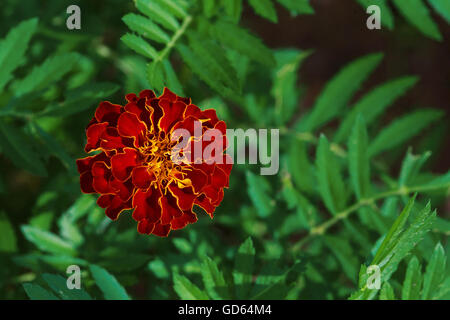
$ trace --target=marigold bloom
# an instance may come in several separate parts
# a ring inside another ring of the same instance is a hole
[[[212,163],[204,160],[178,163],[171,161],[171,151],[178,141],[171,141],[171,133],[178,128],[187,129],[191,134],[190,144],[196,144],[203,137],[194,137],[193,123],[200,121],[202,128],[202,134],[209,129],[218,129],[223,135],[223,139],[226,144],[226,124],[217,118],[215,109],[203,110],[192,104],[190,98],[182,98],[165,88],[162,95],[158,97],[150,90],[144,90],[139,95],[131,94],[126,95],[127,104],[123,106],[102,101],[86,129],[87,141],[85,152],[99,152],[95,155],[76,160],[80,178],[81,192],[101,194],[97,202],[100,207],[104,208],[108,217],[115,221],[123,210],[133,209],[132,217],[138,222],[138,233],[167,236],[171,230],[180,229],[198,220],[192,209],[194,205],[201,207],[213,218],[213,213],[224,197],[224,188],[228,188],[232,165],[228,155],[223,154],[223,163]],[[202,149],[212,142],[202,142]]]

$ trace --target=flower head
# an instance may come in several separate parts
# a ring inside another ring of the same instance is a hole
[[[200,207],[212,217],[215,209],[222,201],[232,167],[229,156],[223,153],[212,155],[224,161],[211,161],[191,155],[193,149],[204,150],[212,143],[220,141],[226,145],[226,124],[217,118],[215,109],[203,110],[192,104],[190,98],[181,98],[166,88],[159,98],[150,90],[144,90],[139,95],[131,94],[126,95],[127,104],[123,106],[106,102],[101,102],[86,129],[87,140],[85,152],[98,152],[91,156],[77,160],[82,193],[100,193],[97,203],[100,207],[105,208],[106,215],[115,221],[123,210],[133,209],[132,217],[139,223],[137,228],[140,233],[167,236],[171,230],[180,229],[198,220],[193,210],[194,204]],[[202,138],[211,129],[220,134],[220,139],[210,139],[205,143]],[[187,141],[173,135],[177,129],[183,129],[191,135]],[[174,152],[182,156],[183,161],[173,161]]]

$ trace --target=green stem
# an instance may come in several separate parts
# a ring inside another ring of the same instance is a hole
[[[192,21],[192,16],[188,15],[189,16],[186,16],[181,26],[177,31],[172,37],[170,41],[167,44],[165,48],[161,51],[156,60],[158,62],[162,62],[176,44],[179,39],[186,31],[188,27]]]
[[[303,238],[295,244],[292,248],[292,250],[294,253],[301,249],[303,246],[305,244],[317,236],[323,235],[328,229],[340,221],[349,217],[352,213],[365,206],[374,204],[375,201],[386,198],[392,196],[407,195],[411,193],[418,192],[429,191],[442,188],[441,187],[431,186],[422,186],[408,187],[403,186],[403,187],[397,189],[391,190],[377,194],[369,198],[361,199],[356,203],[345,209],[323,223],[317,226],[312,228],[307,236]]]

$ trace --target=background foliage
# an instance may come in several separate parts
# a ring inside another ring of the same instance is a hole
[[[413,104],[405,111],[395,105],[422,81],[416,73],[385,73],[379,83],[367,85],[385,58],[386,52],[367,52],[346,62],[310,100],[311,92],[302,80],[302,68],[314,59],[315,48],[300,49],[296,46],[270,47],[265,43],[266,34],[250,28],[254,20],[277,25],[283,19],[315,19],[315,0],[194,0],[78,1],[82,11],[82,31],[68,31],[65,27],[65,1],[29,1],[25,7],[20,1],[6,0],[1,10],[0,71],[0,204],[0,297],[4,299],[232,299],[450,299],[448,196],[450,184],[449,165],[432,159],[448,149],[448,113],[438,106]],[[214,107],[231,128],[280,128],[280,174],[260,177],[258,165],[235,165],[229,187],[213,221],[199,211],[199,222],[164,239],[139,235],[130,216],[125,214],[112,224],[90,195],[81,195],[74,159],[83,156],[84,130],[98,102],[105,99],[122,104],[124,94],[150,88],[160,92],[165,85],[180,95],[188,95],[202,108]],[[436,21],[448,28],[450,11],[446,1],[411,1],[411,6],[402,6],[403,1],[356,1],[361,4],[377,3],[382,6],[382,20],[389,34],[408,30],[409,40],[422,41],[419,31],[444,46],[448,43]],[[67,290],[65,269],[74,263],[82,268],[82,290]],[[368,266],[381,265],[382,290],[369,290],[366,286]]]

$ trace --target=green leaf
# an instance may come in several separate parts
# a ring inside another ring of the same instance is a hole
[[[197,56],[202,58],[202,64],[208,68],[208,72],[215,75],[217,81],[220,81],[226,87],[231,88],[233,91],[240,92],[239,82],[235,70],[230,64],[224,53],[223,49],[212,41],[206,39],[202,39],[200,35],[193,32],[188,33],[190,47]]]
[[[447,191],[450,187],[450,171],[449,171],[445,174],[440,176],[425,184],[420,186],[420,191],[424,191],[442,189],[447,189]]]
[[[277,124],[282,125],[289,121],[297,108],[299,99],[299,91],[297,86],[298,74],[298,70],[303,60],[311,54],[311,51],[287,50],[280,50],[275,53],[275,57],[277,62],[277,67],[274,72],[273,78],[274,78],[273,84],[271,92],[275,100],[275,115]]]
[[[431,155],[431,152],[426,152],[421,155],[413,155],[410,148],[409,148],[406,156],[403,161],[399,177],[399,186],[401,187],[411,185],[423,165]]]
[[[406,76],[385,83],[372,90],[357,102],[351,109],[348,115],[346,115],[335,135],[334,141],[339,142],[344,141],[350,132],[358,113],[362,115],[367,124],[369,124],[384,112],[383,111],[408,90],[417,83],[419,79],[418,77],[410,76]]]
[[[77,53],[68,53],[49,57],[40,65],[33,68],[26,77],[21,80],[15,81],[13,85],[16,96],[21,96],[28,93],[46,89],[50,85],[62,78],[66,74],[72,70],[80,57]]]
[[[157,59],[158,55],[157,51],[147,42],[140,37],[136,35],[128,33],[121,37],[121,41],[122,41],[130,48],[139,54],[151,59]]]
[[[231,299],[228,291],[228,286],[225,280],[223,273],[219,269],[216,262],[214,262],[210,257],[206,257],[203,261],[201,271],[205,287],[210,297],[214,299]]]
[[[175,0],[154,0],[155,2],[168,12],[179,18],[183,18],[188,15],[187,14],[186,10],[185,10],[181,4],[180,4]]]
[[[150,271],[151,270],[156,277],[160,279],[165,279],[169,278],[170,275],[168,270],[166,266],[162,260],[160,259],[156,259],[148,263],[148,267]]]
[[[174,288],[175,291],[181,299],[186,300],[209,300],[208,295],[194,284],[187,278],[175,272],[173,276]]]
[[[50,105],[41,112],[37,113],[35,117],[42,117],[46,116],[57,117],[65,117],[85,110],[95,104],[98,104],[100,99],[104,99],[116,92],[119,88],[119,86],[115,84],[106,82],[96,82],[94,83],[89,83],[74,89],[70,90],[66,94],[66,99],[63,103]]]
[[[186,63],[191,69],[194,73],[198,75],[201,79],[213,89],[225,97],[233,95],[233,91],[229,88],[224,85],[216,76],[214,72],[212,72],[208,65],[203,61],[202,57],[196,54],[188,47],[181,44],[177,44],[177,49]]]
[[[23,287],[26,293],[31,300],[60,300],[54,294],[46,290],[40,286],[36,284],[30,283],[25,283],[24,282]]]
[[[345,198],[345,186],[340,172],[339,165],[333,153],[331,153],[329,143],[326,137],[322,134],[320,137],[316,157],[316,166],[318,181],[318,185],[319,191],[326,206],[331,213],[335,214],[339,211],[344,208],[346,199]]]
[[[433,8],[450,24],[450,2],[446,0],[428,0],[428,1]]]
[[[96,284],[100,289],[103,293],[105,300],[130,300],[130,298],[125,290],[122,286],[113,275],[112,275],[106,270],[98,266],[94,265],[90,265],[90,270],[93,278]]]
[[[421,132],[425,128],[442,117],[443,113],[441,110],[428,109],[415,111],[394,121],[381,131],[371,144],[368,151],[371,157],[375,156],[383,152],[391,149],[397,146]]]
[[[438,288],[442,283],[446,274],[445,270],[446,266],[446,258],[444,250],[441,244],[439,242],[435,248],[432,256],[426,268],[425,275],[424,273],[423,288],[421,298],[424,300],[432,299],[438,292]]]
[[[236,254],[234,264],[233,277],[236,291],[237,299],[243,299],[247,298],[251,290],[255,259],[255,248],[254,250],[252,239],[249,237],[239,248]]]
[[[429,232],[436,218],[436,211],[431,212],[429,203],[418,213],[413,221],[405,228],[406,221],[414,203],[415,195],[408,203],[400,215],[394,223],[378,249],[370,265],[378,265],[381,270],[381,281],[385,282],[389,280],[391,276],[396,270],[399,264],[423,238],[427,232]],[[373,298],[377,291],[369,289],[365,286],[350,296],[350,299],[369,299]]]
[[[246,30],[236,25],[219,20],[212,29],[212,36],[219,41],[225,46],[235,50],[247,56],[253,60],[271,67],[275,65],[275,60],[270,49],[263,44],[260,39],[252,35]]]
[[[52,253],[72,256],[76,255],[76,250],[72,244],[63,240],[55,234],[27,225],[22,225],[21,229],[26,239],[34,244],[41,250]]]
[[[243,5],[242,4],[243,0],[221,0],[223,5],[224,5],[226,14],[232,18],[234,23],[238,23],[241,17]]]
[[[22,130],[12,126],[3,121],[0,120],[0,146],[3,154],[12,160],[13,164],[18,166],[34,174],[42,176],[46,176],[47,172],[38,154],[32,147],[31,138],[25,134]]]
[[[166,77],[165,81],[168,87],[178,95],[183,96],[184,94],[181,83],[180,83],[176,74],[169,60],[165,59],[163,62],[164,73]]]
[[[385,282],[380,292],[380,300],[396,300],[393,288],[392,287],[389,283],[390,282]]]
[[[301,14],[313,14],[314,10],[309,3],[309,0],[277,0],[278,2],[291,12],[291,14],[295,16]]]
[[[353,96],[381,61],[384,55],[377,53],[365,56],[354,61],[346,66],[328,82],[325,88],[317,99],[312,111],[301,120],[296,128],[300,131],[310,132],[325,124],[340,114]]]
[[[402,300],[415,300],[419,299],[420,289],[421,291],[421,286],[423,278],[421,272],[421,267],[419,261],[414,255],[409,262],[406,272],[405,279],[403,283],[402,292]]]
[[[180,28],[178,21],[174,18],[169,10],[165,10],[153,0],[136,0],[136,6],[140,12],[146,15],[153,20],[169,30],[176,31]]]
[[[342,267],[344,273],[349,279],[353,279],[358,272],[359,263],[357,258],[354,254],[354,250],[347,239],[343,239],[339,237],[335,236],[325,236],[323,239],[328,248],[331,250],[338,260]]]
[[[29,41],[35,32],[38,22],[38,18],[33,18],[22,22],[18,25],[10,30],[4,39],[0,40],[0,93],[6,84],[11,80],[13,71],[23,63],[25,52],[28,46]]]
[[[409,0],[406,6],[405,1],[399,0],[392,0],[393,3],[408,22],[414,26],[419,30],[425,35],[433,39],[440,41],[442,40],[442,36],[437,25],[435,24],[425,3],[420,0]]]
[[[36,122],[33,122],[32,125],[35,134],[37,138],[41,140],[48,150],[48,154],[51,154],[57,157],[61,162],[68,170],[71,175],[76,176],[77,172],[75,165],[75,160],[69,155],[58,141],[52,136],[48,133],[43,130]]]
[[[46,273],[42,275],[42,277],[54,292],[58,294],[63,300],[90,300],[92,299],[88,293],[82,289],[69,289],[67,286],[67,279],[59,275],[55,275]]]
[[[383,281],[387,281],[395,270],[396,270],[398,265],[423,238],[426,233],[430,231],[436,217],[436,211],[431,212],[429,203],[425,208],[421,210],[405,231],[398,239],[397,243],[394,244],[387,257],[382,260],[379,264],[383,266],[382,277]]]
[[[0,252],[16,252],[17,250],[17,238],[13,227],[9,221],[7,216],[4,212],[0,212]]]
[[[263,218],[270,216],[273,211],[275,205],[273,200],[271,197],[271,186],[267,181],[264,176],[256,175],[249,171],[246,171],[247,186],[247,191],[250,198],[253,204],[257,210],[258,215]]]
[[[288,163],[288,171],[292,176],[294,183],[298,189],[304,192],[311,193],[315,192],[316,188],[316,180],[314,168],[310,161],[307,151],[307,144],[303,141],[295,138],[297,137],[292,137],[290,142],[291,148],[289,148],[287,161]]]
[[[271,0],[249,0],[249,3],[253,8],[257,14],[269,20],[274,23],[277,23],[278,21],[276,10]]]
[[[161,93],[164,87],[163,68],[162,62],[158,60],[149,63],[147,69],[147,78],[152,88]]]
[[[134,31],[140,35],[157,42],[166,44],[170,41],[170,37],[157,25],[147,18],[136,14],[132,13],[125,15],[122,19],[129,28]]]
[[[362,117],[357,117],[353,130],[349,138],[348,147],[349,170],[350,176],[355,193],[358,199],[362,199],[370,194],[370,161],[367,150],[368,146],[368,136],[364,121]]]
[[[203,0],[203,11],[204,15],[208,18],[210,18],[215,14],[217,6],[216,1],[217,0]],[[224,3],[230,3],[234,1],[232,1],[228,1]]]
[[[389,249],[392,248],[399,236],[404,229],[403,229],[407,221],[410,214],[412,208],[413,208],[416,195],[410,198],[407,204],[402,211],[391,227],[388,233],[379,247],[375,256],[373,260],[373,264],[379,264],[389,253]]]
[[[381,13],[381,23],[389,29],[392,30],[394,27],[394,16],[387,2],[387,0],[357,0],[362,6],[365,10],[371,5],[375,5],[379,6]]]

